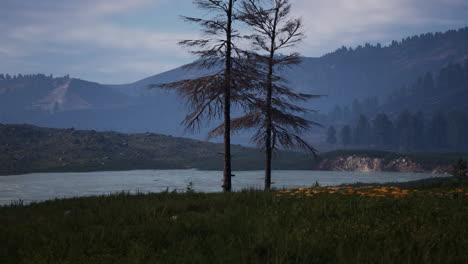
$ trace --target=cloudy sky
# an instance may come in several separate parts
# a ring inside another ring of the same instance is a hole
[[[0,72],[13,74],[20,73],[42,73],[58,75],[69,74],[74,77],[104,83],[129,83],[176,67],[195,59],[183,49],[175,44],[180,40],[197,37],[197,28],[180,20],[180,15],[197,16],[207,15],[195,9],[191,0],[0,0]],[[306,24],[307,39],[299,48],[304,56],[320,56],[342,46],[356,46],[367,42],[387,44],[393,40],[399,40],[404,37],[427,32],[443,31],[468,26],[468,0],[292,0],[294,15],[302,16]]]

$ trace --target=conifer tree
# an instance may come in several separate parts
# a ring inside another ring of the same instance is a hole
[[[412,125],[412,117],[411,113],[407,110],[406,110],[402,112],[401,112],[398,117],[396,121],[396,126],[398,147],[398,151],[405,152],[411,151],[414,141],[414,133]]]
[[[442,150],[447,144],[447,121],[446,116],[443,111],[437,111],[433,114],[429,127],[430,131],[429,132],[430,141],[432,144],[432,148],[435,150]]]
[[[362,146],[367,146],[370,142],[370,125],[368,119],[365,115],[360,115],[357,125],[355,129],[354,138],[354,144]]]
[[[382,113],[381,113],[376,116],[376,117],[373,122],[372,130],[373,134],[374,141],[378,146],[383,147],[389,147],[392,145],[393,129],[393,124],[386,114]]]
[[[224,137],[224,157],[223,190],[228,193],[232,187],[231,179],[232,175],[231,160],[231,109],[233,104],[245,101],[248,91],[248,87],[254,87],[251,83],[255,82],[255,68],[246,69],[246,61],[243,57],[245,52],[236,45],[236,41],[240,38],[239,32],[234,28],[234,23],[238,18],[236,7],[238,0],[193,0],[194,4],[199,8],[207,12],[211,17],[202,18],[182,17],[187,21],[200,25],[205,38],[193,40],[184,40],[178,44],[192,49],[192,53],[198,56],[198,60],[184,67],[187,68],[205,69],[210,73],[202,77],[165,84],[152,85],[152,87],[175,89],[180,96],[185,99],[187,105],[190,110],[184,121],[184,125],[190,130],[199,129],[202,121],[212,121],[221,117],[225,120],[221,130]]]
[[[452,111],[448,113],[447,139],[449,145],[451,150],[459,152],[466,150],[468,140],[466,136],[468,129],[468,120],[466,116],[463,112],[459,111]]]
[[[426,139],[424,131],[425,131],[425,123],[424,114],[420,111],[419,111],[413,115],[412,119],[412,123],[414,136],[414,140],[413,145],[415,149],[416,150],[420,151],[424,150],[425,146],[425,141]]]
[[[290,18],[291,5],[288,0],[274,0],[270,1],[252,0],[245,0],[242,5],[241,20],[251,28],[254,33],[247,37],[252,43],[256,52],[250,53],[261,72],[257,72],[260,83],[258,94],[250,100],[249,108],[246,115],[232,121],[232,126],[234,130],[251,129],[256,129],[253,141],[261,148],[265,150],[265,189],[271,189],[271,176],[272,154],[277,145],[290,149],[299,149],[315,153],[314,149],[305,141],[299,135],[308,130],[314,125],[318,124],[305,119],[299,115],[309,111],[305,108],[298,106],[296,102],[308,100],[319,96],[297,93],[287,86],[287,81],[278,75],[279,71],[285,67],[301,63],[299,54],[294,52],[284,56],[279,56],[280,50],[291,49],[303,39],[302,19]],[[212,134],[217,134],[216,128]]]
[[[349,145],[351,144],[352,134],[351,127],[348,125],[347,125],[343,127],[340,132],[341,141],[343,145],[345,148]]]
[[[332,144],[336,144],[337,142],[336,133],[336,129],[332,126],[330,126],[327,132],[327,143]]]

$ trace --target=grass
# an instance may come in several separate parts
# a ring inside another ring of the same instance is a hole
[[[171,263],[468,263],[468,195],[468,188],[466,183],[460,188],[455,182],[443,185],[438,184],[409,189],[407,195],[372,196],[360,194],[374,192],[382,187],[362,188],[345,196],[342,192],[323,191],[310,196],[304,195],[314,189],[295,190],[299,195],[286,195],[279,191],[265,192],[252,190],[229,194],[171,193],[131,195],[124,193],[114,195],[51,201],[26,206],[19,203],[0,208],[0,263]]]

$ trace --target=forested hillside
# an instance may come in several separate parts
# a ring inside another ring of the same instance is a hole
[[[418,78],[416,82],[402,87],[393,91],[388,97],[386,103],[378,110],[390,113],[398,113],[398,109],[407,109],[417,111],[431,112],[435,110],[454,111],[460,111],[468,113],[468,105],[467,101],[468,95],[468,59],[461,63],[451,63],[437,72],[428,72],[424,75]]]
[[[305,91],[315,91],[328,96],[322,103],[329,106],[321,110],[328,110],[335,104],[348,104],[355,99],[362,99],[373,96],[384,97],[395,89],[412,83],[420,76],[429,71],[437,71],[450,63],[459,63],[468,58],[468,27],[457,30],[452,30],[442,33],[428,33],[405,38],[400,41],[394,41],[388,46],[366,44],[355,48],[344,47],[320,58],[305,58],[303,66],[298,69],[292,69],[288,74],[290,80],[297,87]]]
[[[35,172],[49,172],[53,171],[66,172],[120,170],[151,169],[222,169],[222,145],[188,139],[149,133],[133,134],[124,134],[112,132],[83,131],[71,129],[52,129],[26,125],[0,125],[0,175],[17,174]],[[237,146],[233,146],[233,170],[247,170],[262,169],[264,161],[262,153],[254,149]],[[275,155],[273,167],[277,169],[313,169],[313,158],[300,153],[288,152],[280,152]]]
[[[387,96],[395,90],[403,86],[411,84],[427,72],[436,72],[451,63],[460,63],[468,58],[468,27],[457,30],[451,30],[446,32],[428,33],[405,38],[399,41],[393,41],[389,46],[365,44],[355,47],[344,47],[328,54],[317,58],[303,57],[301,64],[296,67],[286,68],[282,73],[296,90],[309,93],[327,95],[321,99],[313,100],[307,105],[313,109],[328,112],[336,105],[342,106],[351,104],[353,100],[364,100],[370,97],[378,98],[379,102],[384,102]],[[170,71],[153,76],[131,84],[120,85],[112,87],[127,94],[137,97],[153,95],[157,97],[161,96],[161,92],[148,90],[148,85],[172,82],[177,80],[193,78],[207,73],[181,67]]]
[[[361,115],[358,120],[350,125],[345,125],[340,127],[330,126],[327,133],[327,142],[334,145],[338,148],[347,147],[364,148],[405,152],[412,152],[416,151],[421,152],[432,151],[453,152],[468,151],[468,139],[467,135],[468,127],[468,118],[463,112],[455,111],[446,112],[442,111],[438,111],[426,117],[422,112],[411,112],[406,110],[402,112],[394,118],[390,118],[387,114],[381,113],[369,117],[365,115]]]

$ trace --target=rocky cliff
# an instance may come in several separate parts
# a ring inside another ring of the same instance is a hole
[[[429,164],[426,162],[422,162],[416,159],[404,156],[386,157],[374,157],[364,154],[357,154],[351,155],[345,154],[347,155],[340,155],[333,157],[327,157],[323,158],[318,162],[317,167],[318,170],[333,171],[354,171],[373,172],[377,171],[398,172],[411,172],[426,173],[443,174],[450,173],[452,169],[452,165],[444,161],[438,162],[432,162]]]

